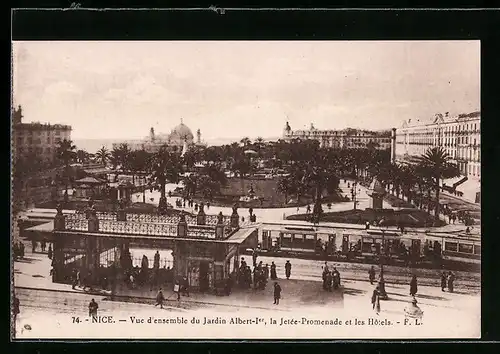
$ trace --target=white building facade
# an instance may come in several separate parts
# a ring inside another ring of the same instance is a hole
[[[469,194],[466,199],[475,200],[475,193],[480,191],[481,165],[480,120],[481,115],[479,111],[451,117],[447,114],[436,114],[434,118],[427,121],[415,120],[410,119],[404,122],[401,128],[396,129],[395,140],[395,152],[391,155],[399,162],[413,162],[415,158],[424,154],[429,148],[440,147],[444,149],[458,166],[462,176],[467,178],[457,190],[464,189],[463,194]]]
[[[372,147],[381,150],[391,149],[391,131],[371,131],[354,129],[334,130],[320,130],[315,128],[312,123],[309,130],[292,130],[288,122],[287,121],[283,133],[284,140],[302,139],[303,140],[310,139],[319,141],[321,147],[340,148],[367,148]]]

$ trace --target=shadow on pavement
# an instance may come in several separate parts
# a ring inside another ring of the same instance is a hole
[[[362,290],[350,288],[344,288],[343,291],[344,295],[363,295],[367,294],[367,292]]]

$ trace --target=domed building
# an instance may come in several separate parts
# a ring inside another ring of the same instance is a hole
[[[163,146],[175,147],[181,151],[183,151],[193,145],[201,145],[201,132],[199,128],[197,131],[196,141],[193,133],[189,127],[183,123],[181,118],[181,123],[172,129],[169,134],[156,134],[153,127],[150,128],[149,136],[143,140],[137,141],[131,141],[121,142],[120,144],[126,143],[132,150],[139,150],[143,149],[149,152],[156,152]]]
[[[173,128],[171,132],[168,136],[168,145],[182,147],[185,142],[188,146],[194,144],[194,136],[190,128],[182,122],[174,128]]]

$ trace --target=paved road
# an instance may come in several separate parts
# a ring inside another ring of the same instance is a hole
[[[409,283],[412,274],[416,274],[420,285],[440,287],[440,270],[422,269],[413,269],[395,266],[384,266],[384,277],[387,283],[398,284],[404,285]],[[323,261],[296,259],[290,259],[292,266],[292,278],[321,281],[322,273]],[[357,281],[368,282],[368,271],[372,265],[367,264],[351,263],[344,263],[328,262],[329,267],[336,267],[341,274],[341,278]],[[481,285],[480,274],[465,272],[453,272],[456,275],[455,288],[462,291],[473,294],[479,292]],[[276,263],[278,277],[283,278],[285,273],[284,266],[287,259],[258,256],[257,262],[261,261],[265,264],[271,264],[272,260]],[[251,262],[251,256],[244,256],[248,262]],[[377,277],[380,267],[375,266]]]

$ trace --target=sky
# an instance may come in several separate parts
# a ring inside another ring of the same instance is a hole
[[[437,112],[455,114],[480,110],[480,41],[387,41],[383,42],[341,41],[226,41],[186,42],[182,41],[138,42],[131,41],[113,42],[33,42],[13,42],[13,104],[23,108],[24,121],[33,121],[70,124],[73,128],[72,139],[133,139],[146,137],[151,126],[159,133],[167,133],[182,120],[196,134],[197,128],[201,130],[203,139],[258,137],[280,137],[287,120],[293,130],[308,128],[312,122],[317,129],[341,129],[349,127],[378,130],[399,127],[407,119],[430,119]]]

